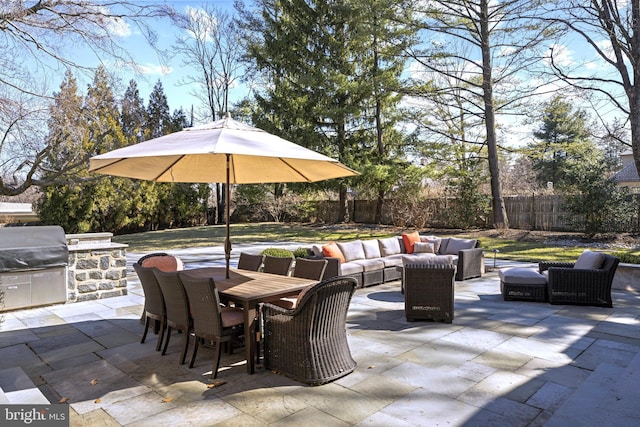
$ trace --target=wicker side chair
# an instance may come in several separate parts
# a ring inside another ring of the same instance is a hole
[[[447,323],[452,323],[454,316],[454,291],[456,266],[441,264],[429,264],[409,263],[404,266],[404,282],[405,316],[408,321],[425,320],[443,321]]]
[[[297,258],[292,276],[302,278],[319,281],[321,281],[325,273],[328,261],[326,260],[309,259],[303,258]],[[307,288],[298,294],[290,297],[284,297],[272,302],[274,304],[284,308],[291,309],[295,308],[303,295]]]
[[[542,274],[548,274],[547,292],[550,304],[567,304],[612,307],[611,289],[614,276],[620,260],[616,257],[608,254],[603,254],[604,260],[602,266],[596,269],[588,269],[574,268],[574,263],[558,262],[539,262],[539,269]]]
[[[144,256],[140,258],[137,262],[142,266],[147,268],[154,267],[162,271],[168,272],[171,271],[179,271],[184,269],[184,265],[181,259],[175,256],[164,253],[153,253]]]
[[[351,373],[357,365],[351,355],[347,340],[346,329],[346,319],[348,307],[358,282],[354,278],[339,277],[321,282],[306,290],[295,310],[289,310],[267,303],[261,305],[264,327],[264,363],[266,368],[307,384],[316,385],[327,383]]]
[[[323,279],[326,269],[328,262],[327,260],[308,259],[297,257],[292,276],[302,278],[319,281]]]
[[[243,252],[241,252],[238,263],[237,268],[240,269],[252,271],[259,271],[263,264],[264,256],[262,255],[256,255],[250,254]]]
[[[287,276],[293,262],[293,258],[287,257],[278,257],[267,255],[264,258],[264,263],[263,272]]]
[[[243,327],[244,322],[243,311],[240,309],[221,307],[220,299],[213,279],[190,276],[187,272],[181,272],[179,277],[186,291],[190,305],[191,314],[193,321],[193,330],[195,337],[195,345],[188,368],[193,368],[200,342],[205,339],[215,343],[215,355],[213,363],[211,378],[216,379],[220,361],[222,343],[228,344],[230,354],[233,349],[232,340],[244,334]]]
[[[184,364],[189,343],[189,337],[192,330],[192,319],[190,313],[188,297],[180,279],[178,271],[166,272],[154,268],[153,270],[162,292],[165,304],[167,316],[167,333],[161,355],[165,355],[170,341],[172,328],[182,333],[183,337],[183,347],[180,359],[180,364]]]
[[[143,267],[138,263],[134,263],[133,267],[140,280],[144,294],[144,309],[143,313],[144,323],[144,331],[140,343],[144,343],[146,339],[151,320],[154,320],[154,332],[158,334],[158,338],[156,346],[156,351],[160,350],[166,328],[166,312],[163,295],[152,268]]]

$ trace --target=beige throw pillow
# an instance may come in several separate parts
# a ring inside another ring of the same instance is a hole
[[[602,267],[604,260],[604,254],[600,252],[593,252],[586,249],[579,257],[576,261],[573,268],[576,269],[598,269]]]
[[[434,243],[420,242],[415,242],[414,244],[414,248],[413,252],[416,253],[429,253],[434,254],[435,252],[434,247]]]

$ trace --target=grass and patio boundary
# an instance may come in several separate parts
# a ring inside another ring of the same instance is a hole
[[[404,230],[396,227],[355,224],[333,224],[329,225],[317,224],[283,223],[244,223],[230,225],[231,244],[271,242],[298,242],[309,245],[319,243],[364,239],[381,238],[400,235]],[[526,262],[549,261],[574,261],[586,249],[605,251],[621,257],[623,263],[640,257],[640,245],[632,248],[611,246],[603,249],[595,240],[592,246],[583,242],[578,246],[560,245],[553,241],[528,241],[498,236],[499,232],[489,236],[482,230],[438,230],[420,229],[420,234],[427,235],[450,236],[479,239],[488,259],[493,257],[495,250],[497,258]],[[223,245],[226,233],[224,224],[219,225],[165,230],[114,236],[112,241],[129,245],[127,251],[136,252],[167,251],[177,249]]]

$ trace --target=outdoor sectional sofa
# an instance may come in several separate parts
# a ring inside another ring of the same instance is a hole
[[[451,237],[420,236],[415,232],[398,237],[344,242],[332,242],[326,245],[314,245],[312,249],[314,258],[328,259],[328,263],[325,273],[324,279],[339,276],[346,276],[355,278],[358,282],[359,286],[364,287],[400,279],[402,275],[401,268],[404,262],[416,261],[429,263],[445,256],[452,258],[453,263],[457,266],[455,280],[463,280],[482,276],[483,249],[478,246],[478,241],[474,239],[463,239]]]

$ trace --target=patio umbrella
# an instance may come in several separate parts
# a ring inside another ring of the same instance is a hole
[[[331,158],[259,129],[234,120],[228,114],[226,118],[204,125],[194,127],[92,157],[89,170],[96,173],[161,182],[226,183],[226,228],[225,251],[227,278],[231,248],[229,228],[229,184],[246,184],[286,182],[313,182],[328,179],[359,175],[355,171]]]

